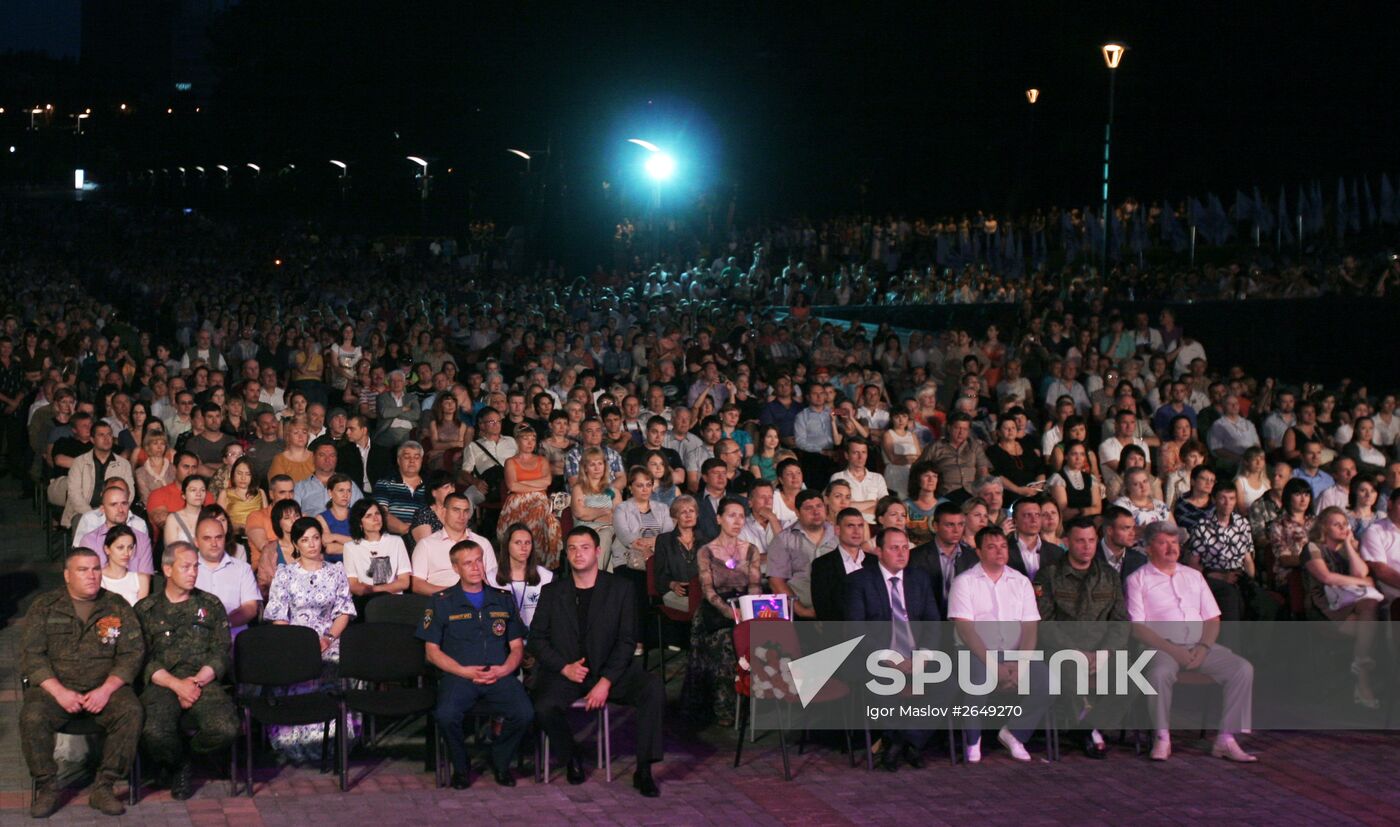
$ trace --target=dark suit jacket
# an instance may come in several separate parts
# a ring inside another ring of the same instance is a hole
[[[942,568],[938,559],[939,552],[934,540],[912,549],[908,569],[921,569],[928,575],[937,603],[940,616],[947,616],[947,593],[952,583],[944,583]],[[964,543],[960,543],[961,549],[955,561],[955,574],[961,574],[978,563],[975,549]]]
[[[1013,535],[1009,540],[1008,566],[1030,578],[1018,539]],[[1039,569],[1046,568],[1064,557],[1066,552],[1063,547],[1042,541],[1040,547],[1040,556]]]
[[[846,580],[845,617],[846,621],[865,621],[888,622],[893,619],[888,587],[884,579],[884,573],[877,562],[849,575]],[[906,609],[910,622],[939,621],[944,617],[930,579],[923,569],[909,566],[900,574]],[[934,625],[916,632],[916,645],[921,648],[936,649],[941,642],[941,625]],[[876,649],[888,647],[890,640],[867,636],[865,648]]]
[[[1129,576],[1139,568],[1148,563],[1148,558],[1143,552],[1130,547],[1125,552],[1120,573],[1121,579],[1124,583]],[[1102,539],[1098,548],[1098,556],[1107,564],[1109,559],[1108,552]]]
[[[572,576],[567,575],[557,578],[542,589],[527,641],[527,650],[539,661],[541,681],[566,680],[561,674],[562,667],[583,657],[590,672],[581,687],[585,691],[591,689],[601,677],[606,677],[616,686],[633,658],[636,642],[635,598],[632,585],[618,576],[599,571],[589,606],[586,633],[582,634],[577,621],[576,592]]]
[[[845,596],[846,582],[848,578],[842,558],[844,554],[839,548],[818,557],[813,561],[810,574],[813,606],[818,620],[840,621],[845,619]],[[862,564],[866,568],[878,565],[878,558],[873,554],[866,553]]]
[[[394,451],[387,446],[371,443],[368,455],[368,478],[370,486],[378,480],[390,478],[396,469]],[[352,443],[347,443],[338,447],[336,471],[350,477],[358,487],[364,488],[365,469],[359,449]]]

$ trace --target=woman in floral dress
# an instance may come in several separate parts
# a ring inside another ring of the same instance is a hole
[[[316,519],[302,517],[293,524],[290,535],[293,545],[292,562],[278,568],[270,587],[264,620],[280,625],[308,626],[318,634],[324,670],[320,680],[299,685],[289,690],[293,695],[333,686],[337,679],[340,636],[356,613],[343,564],[327,562],[324,557],[321,525]],[[269,728],[269,737],[276,751],[290,761],[299,763],[320,760],[323,725],[310,724],[299,726],[274,726]],[[358,716],[349,723],[351,741],[358,730]]]

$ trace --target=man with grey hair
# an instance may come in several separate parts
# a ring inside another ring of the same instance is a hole
[[[190,543],[179,541],[167,545],[161,558],[165,586],[135,605],[146,647],[146,660],[143,675],[147,683],[140,696],[146,714],[141,742],[158,765],[171,773],[171,795],[177,800],[186,800],[193,795],[191,753],[207,754],[224,749],[239,734],[239,723],[232,699],[219,683],[229,665],[231,634],[226,610],[219,597],[195,587],[200,565],[199,553]],[[182,719],[194,732],[192,738],[181,725]]]
[[[397,470],[389,477],[374,481],[373,496],[388,512],[388,524],[385,530],[400,536],[407,535],[410,530],[410,524],[416,511],[430,502],[427,485],[421,474],[424,450],[417,441],[407,440],[397,447]]]
[[[396,448],[408,440],[413,429],[418,423],[422,415],[419,397],[407,390],[407,380],[403,370],[395,370],[388,376],[388,388],[376,398],[376,414],[378,425],[374,440],[375,444]]]
[[[1194,671],[1208,676],[1223,687],[1224,701],[1219,733],[1210,754],[1244,764],[1258,759],[1241,748],[1233,735],[1251,729],[1253,672],[1252,664],[1218,643],[1221,612],[1202,573],[1179,562],[1184,531],[1167,520],[1147,525],[1142,531],[1149,562],[1125,579],[1128,617],[1133,623],[1133,635],[1147,648],[1156,650],[1147,670],[1147,678],[1157,695],[1150,699],[1156,736],[1150,755],[1153,761],[1165,761],[1171,756],[1170,721],[1173,688],[1181,671]]]
[[[1012,534],[1014,530],[1009,512],[1005,507],[1004,486],[1000,478],[995,475],[987,474],[977,479],[973,485],[973,494],[986,502],[988,507],[990,524],[998,526],[1008,535]]]

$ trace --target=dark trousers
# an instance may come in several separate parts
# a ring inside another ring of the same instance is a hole
[[[55,736],[59,729],[74,719],[89,715],[85,712],[70,714],[61,707],[45,689],[32,687],[24,692],[21,714],[21,747],[32,778],[41,785],[50,782],[57,773],[57,764],[54,758]],[[97,775],[97,786],[109,786],[126,777],[138,746],[142,723],[142,705],[129,686],[123,686],[113,693],[104,709],[93,717],[105,733],[100,766]]]
[[[619,679],[610,689],[608,702],[637,708],[636,752],[639,768],[663,759],[662,731],[665,700],[665,690],[660,677],[644,669],[640,661],[633,659]],[[542,675],[535,692],[535,711],[541,728],[550,739],[552,747],[566,763],[574,757],[577,747],[567,717],[570,706],[588,692],[593,684],[577,684],[558,674]]]
[[[187,710],[181,708],[178,697],[169,689],[151,684],[141,693],[140,699],[145,709],[145,721],[142,731],[142,742],[149,756],[166,767],[177,766],[185,759],[185,728],[193,729],[195,734],[189,741],[189,750],[201,754],[216,752],[225,748],[237,737],[240,727],[234,704],[223,687],[215,682],[203,687],[200,698]]]
[[[502,731],[492,744],[492,764],[496,771],[508,770],[534,717],[534,712],[524,687],[515,676],[503,678],[491,684],[481,685],[454,675],[444,675],[441,679],[435,717],[447,748],[454,772],[468,772],[469,760],[463,728],[464,719],[470,713],[502,716],[504,720]]]

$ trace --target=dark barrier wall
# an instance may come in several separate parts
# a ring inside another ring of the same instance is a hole
[[[1231,364],[1242,364],[1249,373],[1261,378],[1272,376],[1285,383],[1320,382],[1332,383],[1346,376],[1368,385],[1372,394],[1400,387],[1400,372],[1395,355],[1400,349],[1400,301],[1344,297],[1313,299],[1186,303],[1144,302],[1116,305],[1127,314],[1146,309],[1155,321],[1160,308],[1169,307],[1175,312],[1179,326],[1204,344],[1212,370],[1224,372]],[[1002,328],[1004,341],[1017,324],[1017,306],[1002,305],[826,306],[812,308],[812,315],[928,331],[959,327],[978,335],[992,322]],[[1072,309],[1078,316],[1084,308]]]

